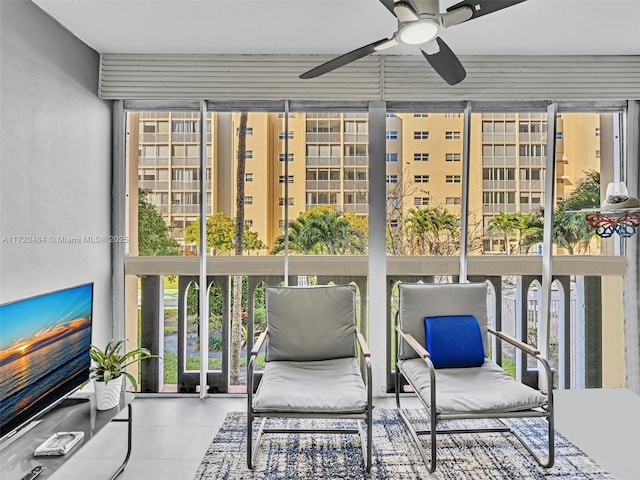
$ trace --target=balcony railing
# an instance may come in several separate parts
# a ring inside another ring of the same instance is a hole
[[[341,189],[341,180],[306,180],[306,190],[332,190],[336,191]]]
[[[482,134],[482,139],[484,143],[515,143],[517,138],[516,133],[496,133],[492,132],[486,133],[486,132]]]
[[[198,142],[200,137],[199,133],[189,132],[174,132],[170,135],[173,142],[195,143]]]
[[[158,190],[167,191],[169,188],[169,181],[144,180],[140,180],[137,186],[141,189],[148,189],[154,191]]]
[[[545,166],[545,161],[546,161],[545,157],[541,156],[526,156],[520,155],[519,160],[520,166]]]
[[[344,166],[367,166],[369,161],[368,155],[354,155],[350,156],[344,156]]]
[[[332,142],[337,143],[341,141],[341,136],[339,132],[332,133],[330,132],[306,132],[306,141],[311,143],[316,142]]]
[[[180,166],[195,167],[199,167],[200,163],[200,159],[196,157],[190,157],[174,156],[171,160],[172,166]],[[211,163],[210,160],[209,158],[209,163]]]
[[[482,156],[482,162],[483,166],[516,166],[516,157],[514,156],[505,157],[489,156]]]
[[[368,142],[369,136],[368,138],[368,133],[357,133],[345,132],[344,135],[344,141],[347,142]]]
[[[483,213],[488,214],[504,212],[507,213],[517,213],[517,204],[483,204]]]
[[[603,328],[609,328],[607,335],[623,335],[622,331],[612,331],[613,324],[604,320],[601,313],[613,298],[622,299],[619,281],[606,283],[607,278],[624,275],[627,261],[624,257],[587,256],[554,256],[550,328],[551,338],[549,356],[556,375],[556,385],[560,388],[600,387],[609,353],[602,350]],[[172,389],[184,392],[195,392],[199,381],[199,374],[188,362],[197,360],[198,313],[187,309],[189,293],[198,284],[200,259],[196,257],[126,257],[125,275],[141,277],[140,291],[135,287],[127,293],[135,298],[140,294],[141,345],[162,356],[167,363],[171,355],[177,355],[178,372]],[[283,281],[284,261],[283,256],[212,256],[207,259],[208,285],[217,285],[219,296],[218,311],[209,312],[215,318],[212,341],[208,382],[210,392],[228,392],[230,319],[233,275],[245,277],[247,295],[245,328],[247,342],[242,354],[253,346],[253,340],[264,326],[263,306],[256,303],[256,294],[261,285],[278,285]],[[490,285],[488,301],[490,324],[535,346],[541,315],[542,256],[471,256],[468,260],[468,279],[473,282],[486,281]],[[388,390],[394,386],[392,351],[394,339],[391,324],[397,305],[397,282],[423,282],[455,281],[459,270],[459,258],[439,256],[413,257],[392,257],[387,257],[386,358]],[[318,284],[337,283],[355,283],[361,300],[358,318],[367,332],[368,256],[290,256],[289,261],[290,286],[314,281]],[[535,386],[538,372],[513,350],[493,343],[489,350],[493,359],[510,367],[513,374]],[[142,389],[149,392],[166,390],[161,373],[162,363],[156,359],[142,362]],[[165,287],[164,276],[177,277],[177,288],[174,292]],[[164,330],[167,316],[177,315],[176,327]],[[131,321],[137,325],[138,311],[126,312]]]
[[[306,166],[341,166],[341,158],[333,156],[306,156]]]
[[[141,133],[140,136],[140,144],[149,143],[158,143],[167,144],[169,141],[169,133]]]
[[[168,166],[170,160],[166,157],[138,157],[138,166],[145,167],[155,167],[159,166],[164,167]]]
[[[516,190],[516,180],[483,180],[483,190]]]

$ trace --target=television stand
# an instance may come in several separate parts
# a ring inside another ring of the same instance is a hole
[[[24,433],[20,432],[18,438],[9,439],[0,446],[0,479],[5,480],[20,480],[37,466],[42,464],[45,468],[36,480],[43,480],[49,478],[66,462],[103,428],[111,422],[127,422],[127,450],[126,455],[122,463],[109,478],[105,474],[105,479],[114,480],[124,469],[130,457],[132,444],[132,402],[135,398],[134,393],[122,393],[119,405],[113,409],[101,411],[96,408],[95,393],[78,394],[65,400],[39,418],[40,422]],[[35,449],[53,434],[62,431],[83,431],[85,435],[82,441],[67,454],[59,456],[34,456]],[[127,416],[121,418],[117,416],[126,408]],[[93,474],[90,478],[97,478]]]

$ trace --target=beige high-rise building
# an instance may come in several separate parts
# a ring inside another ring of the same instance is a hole
[[[339,211],[366,216],[368,207],[368,126],[366,113],[290,113],[287,135],[282,113],[250,112],[247,125],[244,208],[246,223],[268,247],[260,253],[268,253],[284,227],[285,181],[288,187],[288,203],[290,220],[312,207],[329,205]],[[478,239],[483,253],[505,251],[503,238],[487,233],[488,221],[500,212],[533,212],[544,204],[545,166],[547,126],[545,113],[477,113],[472,116],[469,202],[471,231]],[[459,113],[418,113],[387,113],[387,141],[386,170],[389,230],[400,229],[409,210],[430,207],[444,208],[459,217],[462,192],[463,115]],[[149,198],[170,227],[172,236],[183,244],[187,252],[195,247],[184,243],[184,229],[199,217],[199,112],[136,112],[129,115],[129,159],[132,171],[138,170],[138,188],[150,190]],[[207,215],[221,211],[235,218],[237,146],[240,113],[211,113],[207,130]],[[600,125],[603,114],[560,114],[557,129],[556,199],[560,199],[570,193],[576,181],[589,169],[600,171],[601,149]],[[285,178],[285,138],[288,134],[288,178]]]

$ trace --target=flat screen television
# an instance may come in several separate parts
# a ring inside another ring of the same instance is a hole
[[[54,406],[88,380],[90,371],[90,354],[93,301],[93,283],[81,285],[0,305],[0,438],[6,438],[47,410]]]

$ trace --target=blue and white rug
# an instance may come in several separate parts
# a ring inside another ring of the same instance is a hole
[[[432,479],[449,480],[608,480],[615,479],[560,434],[556,434],[556,459],[554,467],[547,469],[541,468],[512,434],[493,433],[438,436],[438,460],[436,473],[429,474],[396,411],[387,409],[375,409],[373,424],[373,463],[369,475],[364,470],[359,435],[301,434],[265,434],[262,439],[254,471],[248,470],[246,464],[246,414],[239,412],[229,413],[199,467],[194,480],[282,480],[349,479],[400,480]],[[546,429],[542,419],[519,420],[519,431],[546,457]],[[327,420],[272,419],[267,422],[269,427],[327,426]],[[332,426],[353,428],[354,422],[334,422]],[[426,446],[427,438],[421,438]]]

